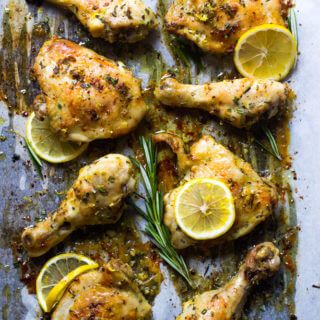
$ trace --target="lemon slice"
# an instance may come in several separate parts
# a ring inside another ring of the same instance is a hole
[[[235,210],[233,197],[228,187],[221,181],[214,179],[193,179],[182,186],[177,195],[175,201],[175,214],[176,220],[180,228],[190,237],[197,240],[204,240],[217,238],[227,232],[232,226],[235,220]]]
[[[26,138],[31,147],[36,154],[41,158],[49,162],[54,163],[61,163],[69,161],[74,159],[77,157],[87,148],[88,144],[80,144],[73,142],[65,141],[61,141],[56,133],[51,129],[49,121],[47,118],[42,121],[36,118],[35,114],[33,112],[29,117],[27,122],[26,129]]]
[[[56,256],[51,259],[44,265],[39,274],[36,281],[36,288],[37,298],[40,305],[45,312],[50,312],[55,305],[61,298],[68,285],[79,275],[89,270],[100,267],[97,263],[86,257],[78,254],[70,253],[65,254],[61,254]]]
[[[290,31],[283,26],[272,24],[265,24],[249,30],[240,37],[236,46],[234,56],[234,62],[239,72],[245,77],[254,77],[262,79],[267,79],[280,80],[286,77],[294,66],[297,56],[297,44],[296,40]]]

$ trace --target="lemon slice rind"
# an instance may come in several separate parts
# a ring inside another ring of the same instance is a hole
[[[46,312],[50,312],[53,308],[58,302],[61,298],[65,290],[68,286],[75,278],[81,274],[90,270],[98,268],[99,266],[96,262],[85,256],[73,253],[68,253],[64,254],[58,255],[52,258],[44,265],[39,274],[36,281],[36,289],[38,302],[42,309]],[[45,274],[53,264],[57,264],[58,261],[65,260],[67,261],[69,259],[74,259],[79,260],[79,262],[85,263],[74,269],[62,277],[54,286],[46,296],[43,292],[43,278]]]
[[[47,119],[41,121],[37,119],[34,112],[29,116],[27,121],[26,128],[26,138],[33,151],[41,158],[51,163],[62,163],[70,161],[76,158],[87,149],[88,143],[84,143],[80,145],[74,142],[65,141],[61,141],[58,135],[51,130],[50,127],[49,120]]]
[[[286,28],[280,25],[272,24],[264,24],[253,28],[244,33],[239,39],[235,48],[234,59],[235,65],[243,77],[254,77],[263,79],[282,80],[290,73],[295,64],[297,56],[297,41],[291,32]],[[270,39],[267,39],[267,33],[273,33],[273,35]],[[260,38],[258,42],[257,37],[260,33]],[[277,34],[279,39],[275,39]],[[279,42],[281,36],[282,43]],[[263,32],[266,34],[262,37]]]

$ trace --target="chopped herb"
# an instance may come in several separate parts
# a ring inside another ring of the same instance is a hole
[[[203,309],[201,312],[203,315],[207,313],[207,309]]]
[[[106,194],[107,192],[106,188],[105,187],[101,185],[102,186],[98,186],[96,189],[101,193],[102,193]]]
[[[24,195],[23,200],[29,203],[32,203],[32,199],[30,197],[26,196],[25,197]]]
[[[110,183],[114,183],[115,179],[115,177],[111,176],[108,178],[108,182]]]
[[[119,80],[110,76],[106,76],[105,80],[112,85],[115,86],[117,85]]]
[[[235,96],[233,99],[233,103],[237,105],[238,105],[238,103],[240,99],[240,98]]]
[[[92,86],[88,83],[81,83],[80,86],[81,88],[86,89],[90,88]]]

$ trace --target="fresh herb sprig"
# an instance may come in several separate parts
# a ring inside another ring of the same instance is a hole
[[[183,65],[190,68],[191,66],[191,62],[193,62],[197,68],[197,72],[200,72],[204,70],[204,68],[201,57],[199,54],[195,54],[190,48],[188,48],[184,41],[174,36],[170,36],[169,39],[169,44],[172,51],[175,56],[181,61]]]
[[[255,142],[262,148],[270,154],[280,161],[282,161],[282,157],[279,151],[279,149],[276,141],[271,131],[266,125],[262,125],[262,129],[268,140],[271,148],[269,148],[259,141],[260,140],[255,139]]]
[[[145,211],[136,205],[132,199],[130,199],[130,203],[146,221],[145,232],[151,237],[152,241],[158,248],[160,256],[164,260],[176,271],[182,276],[192,288],[194,285],[186,264],[182,256],[177,253],[171,243],[171,235],[169,230],[163,222],[164,207],[163,204],[163,193],[158,190],[157,169],[157,150],[151,139],[142,137],[140,137],[139,141],[142,148],[146,164],[145,166],[135,159],[131,159],[132,161],[139,169],[145,189],[146,196],[142,198],[145,204]]]

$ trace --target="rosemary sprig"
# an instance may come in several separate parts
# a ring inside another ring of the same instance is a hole
[[[190,68],[191,66],[191,60],[196,65],[197,71],[201,71],[205,69],[204,68],[201,58],[201,56],[193,53],[191,51],[182,40],[173,36],[170,36],[169,41],[170,47],[174,55],[181,61],[183,65]]]
[[[172,39],[170,42],[170,47],[174,55],[181,61],[183,65],[190,68],[191,64],[189,55],[186,52],[182,47],[176,38],[172,38]]]
[[[262,129],[264,132],[269,142],[271,149],[266,146],[256,139],[255,140],[256,143],[262,148],[281,162],[282,158],[278,148],[278,146],[274,137],[272,133],[269,128],[265,125],[262,125]]]
[[[28,153],[30,157],[32,162],[41,178],[42,179],[43,179],[42,170],[42,163],[40,159],[34,151],[31,146],[27,139],[28,138],[23,138],[24,140],[25,145],[28,151]]]
[[[163,222],[164,207],[163,206],[163,196],[162,192],[158,190],[157,171],[157,150],[151,139],[146,139],[143,137],[138,138],[142,147],[146,163],[145,168],[140,162],[135,159],[131,159],[134,164],[139,168],[144,186],[146,195],[144,199],[145,207],[145,211],[137,206],[131,198],[129,202],[147,222],[146,224],[145,231],[151,238],[153,243],[158,247],[160,256],[176,271],[182,276],[192,288],[194,285],[183,257],[177,253],[171,243],[171,235],[169,230]]]

